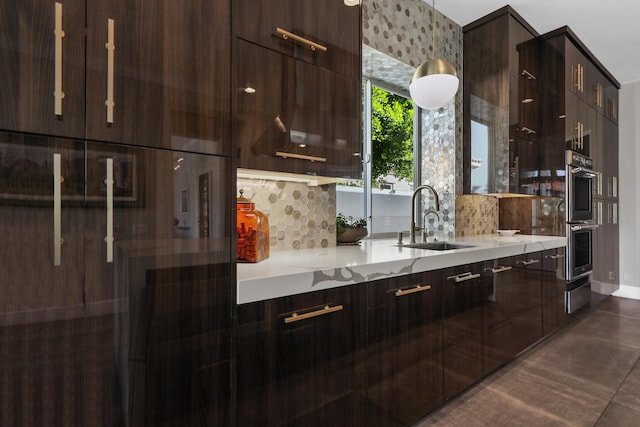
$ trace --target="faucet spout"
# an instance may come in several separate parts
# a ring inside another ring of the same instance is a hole
[[[435,202],[435,210],[439,212],[439,197],[436,191],[432,186],[424,184],[417,187],[414,191],[412,195],[411,202],[411,215],[410,238],[410,243],[415,243],[415,212],[416,208],[415,204],[415,200],[418,193],[423,190],[426,189],[430,190],[434,196]]]

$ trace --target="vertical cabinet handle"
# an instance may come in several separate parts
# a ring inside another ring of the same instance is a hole
[[[107,207],[106,218],[106,236],[104,240],[106,244],[106,263],[113,263],[113,240],[114,242],[113,233],[113,186],[114,182],[113,177],[113,159],[109,157],[106,161],[106,177],[105,181],[106,187],[106,203]]]
[[[62,116],[62,101],[64,97],[64,93],[62,87],[62,72],[63,74],[62,63],[63,47],[62,40],[64,36],[64,32],[62,26],[62,20],[63,16],[62,3],[56,2],[55,5],[55,25],[54,29],[55,39],[55,55],[54,78],[54,112],[56,116]]]
[[[106,106],[106,122],[111,125],[114,121],[113,117],[114,107],[114,69],[115,49],[114,38],[115,24],[113,19],[108,19],[107,22],[108,31],[107,42],[105,45],[107,52],[107,91],[105,104]]]
[[[61,154],[55,153],[53,155],[53,176],[54,198],[54,222],[53,226],[54,232],[53,240],[54,250],[54,266],[61,266],[61,247],[62,243],[61,228],[61,184],[63,180],[61,173]]]
[[[603,202],[598,200],[596,208],[597,210],[597,215],[596,222],[598,225],[602,225],[603,223]]]

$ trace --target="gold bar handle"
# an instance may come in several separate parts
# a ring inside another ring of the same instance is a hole
[[[327,47],[295,34],[281,28],[277,26],[276,31],[284,40],[291,39],[298,42],[302,43],[308,46],[309,49],[313,51],[319,50],[325,52],[327,51]]]
[[[57,153],[53,153],[53,178],[54,200],[54,222],[53,226],[54,232],[53,240],[54,248],[54,266],[61,266],[61,247],[62,243],[61,230],[61,184],[63,180],[61,173],[61,154]]]
[[[276,156],[284,158],[291,158],[311,161],[312,162],[326,162],[327,160],[326,158],[299,154],[283,152],[279,151],[275,153]]]
[[[579,76],[579,90],[581,93],[584,92],[584,67],[580,64],[578,64]]]
[[[104,182],[106,186],[106,236],[104,239],[107,247],[106,252],[106,263],[113,263],[113,243],[114,239],[113,234],[113,187],[114,183],[113,174],[113,158],[108,158],[106,161],[106,178]]]
[[[447,280],[453,280],[457,283],[458,283],[478,278],[480,277],[480,274],[473,274],[469,272],[468,272],[457,275],[448,277]]]
[[[596,223],[599,225],[603,225],[603,203],[602,201],[598,201],[596,205],[597,213],[597,219]]]
[[[498,267],[485,269],[485,271],[490,272],[494,274],[496,274],[512,270],[512,267],[510,266],[500,266]]]
[[[520,130],[529,134],[536,134],[536,131],[525,126],[522,126]]]
[[[324,315],[343,310],[343,305],[339,305],[333,306],[326,305],[321,309],[310,312],[304,313],[302,314],[294,313],[290,316],[285,318],[284,321],[285,324],[291,323],[311,318]]]
[[[106,108],[106,122],[112,125],[114,121],[113,117],[114,107],[114,73],[115,47],[114,40],[115,24],[113,19],[107,19],[107,25],[108,29],[107,42],[105,45],[107,52],[107,91],[105,104]]]
[[[415,293],[420,292],[426,291],[431,289],[431,285],[417,285],[417,286],[407,289],[399,289],[395,291],[394,296],[398,297]]]
[[[525,261],[523,260],[517,261],[517,264],[525,266],[536,264],[540,262],[540,260],[536,259],[531,259]]]
[[[556,260],[559,259],[563,258],[566,256],[563,254],[557,254],[553,255],[547,256],[545,258]]]
[[[527,70],[526,69],[522,69],[521,71],[521,75],[529,80],[536,80],[536,77],[531,73]]]
[[[63,67],[62,69],[63,45],[62,40],[65,35],[62,26],[63,14],[62,3],[56,2],[55,5],[55,25],[54,29],[55,39],[55,53],[54,76],[54,114],[57,116],[62,116],[62,101],[65,96],[62,87],[62,79]]]

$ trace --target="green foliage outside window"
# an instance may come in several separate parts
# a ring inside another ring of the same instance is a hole
[[[372,90],[372,170],[371,179],[374,186],[387,175],[391,174],[400,179],[412,182],[413,178],[413,116],[414,108],[412,100],[390,93],[373,85]]]

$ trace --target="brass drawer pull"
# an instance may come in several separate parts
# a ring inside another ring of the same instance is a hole
[[[399,289],[394,292],[395,296],[398,297],[415,293],[420,292],[426,291],[431,289],[431,285],[418,285],[414,287],[407,289]]]
[[[279,151],[275,153],[276,156],[281,157],[285,159],[288,158],[292,158],[311,161],[312,162],[326,162],[327,160],[326,158],[322,157],[311,156],[299,154],[283,152]]]
[[[511,270],[512,268],[512,266],[500,266],[498,267],[485,269],[485,271],[490,272],[495,274],[500,273]]]
[[[285,318],[284,321],[285,324],[291,323],[311,318],[343,310],[343,305],[338,305],[331,307],[327,304],[324,308],[314,311],[301,314],[294,313],[290,316]]]
[[[292,33],[277,26],[276,31],[284,40],[291,39],[298,42],[302,43],[308,46],[309,49],[313,51],[319,50],[325,52],[327,51],[327,47]]]
[[[539,263],[539,260],[537,259],[533,259],[526,261],[521,261],[523,260],[516,262],[521,265],[526,266],[534,264]]]
[[[544,258],[549,258],[555,260],[559,259],[564,258],[565,255],[563,254],[556,254],[554,255],[547,256]]]
[[[457,283],[463,282],[469,280],[475,279],[480,277],[480,274],[473,274],[469,272],[468,272],[457,275],[448,277],[447,280],[453,280]]]
[[[536,80],[536,79],[535,75],[534,75],[527,70],[526,69],[522,69],[521,71],[521,75],[529,80]]]

